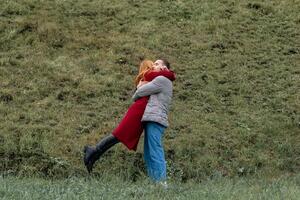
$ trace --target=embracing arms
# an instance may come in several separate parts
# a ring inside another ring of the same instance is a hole
[[[166,78],[162,76],[158,76],[152,81],[145,84],[139,87],[138,88],[132,97],[135,102],[138,98],[145,96],[149,96],[153,94],[155,94],[161,92],[163,85],[164,79],[166,79]]]

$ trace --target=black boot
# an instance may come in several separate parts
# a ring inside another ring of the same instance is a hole
[[[119,140],[115,137],[113,135],[109,135],[102,139],[96,146],[96,148],[89,146],[88,145],[84,147],[84,163],[89,173],[91,173],[93,168],[94,163],[101,157],[101,155],[105,152],[110,148],[119,142]]]

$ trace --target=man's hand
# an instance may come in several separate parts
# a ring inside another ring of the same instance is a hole
[[[161,69],[162,70],[169,70],[166,66],[162,66]]]

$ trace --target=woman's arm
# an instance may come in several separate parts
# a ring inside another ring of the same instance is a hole
[[[174,81],[176,78],[176,76],[174,72],[170,70],[161,70],[157,71],[151,71],[145,75],[145,80],[150,81],[151,81],[155,78],[159,76],[163,76],[167,78],[172,81]]]

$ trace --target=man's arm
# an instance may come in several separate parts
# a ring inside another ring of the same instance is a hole
[[[142,86],[148,83],[150,81],[140,81],[138,85],[137,86],[136,85],[137,89]]]
[[[148,96],[161,92],[162,88],[161,78],[165,78],[166,77],[158,76],[150,82],[143,85],[137,89],[132,98],[133,98],[134,101],[141,97]]]

